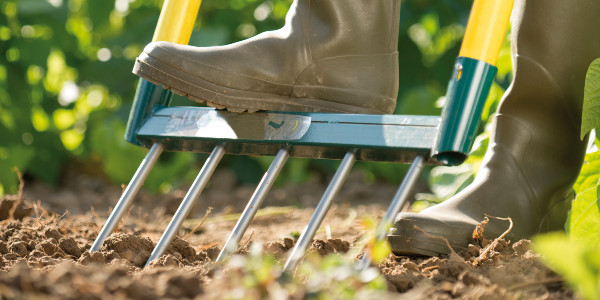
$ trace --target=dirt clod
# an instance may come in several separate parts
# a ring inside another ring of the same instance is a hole
[[[154,245],[150,239],[131,234],[121,233],[117,233],[106,239],[101,249],[102,252],[107,252],[112,250],[119,256],[117,257],[108,255],[108,261],[115,258],[123,258],[128,260],[135,265],[140,267],[143,266],[148,259],[154,247]]]
[[[26,217],[33,213],[33,206],[28,203],[19,200],[15,197],[9,198],[12,196],[4,196],[0,201],[0,220],[6,220],[12,218],[17,220],[21,220]]]
[[[189,244],[189,243],[177,237],[172,241],[170,246],[167,248],[166,253],[175,255],[180,259],[185,259],[193,262],[196,258],[196,252]]]
[[[58,251],[59,251],[59,247],[57,245],[58,242],[53,238],[49,239],[47,239],[38,244],[37,243],[36,249],[39,249],[45,253],[46,255],[51,256]]]
[[[82,252],[77,243],[73,238],[61,238],[58,243],[60,248],[66,253],[75,257],[79,257],[82,253]]]
[[[517,242],[512,246],[512,247],[515,252],[515,254],[519,256],[523,256],[528,251],[532,248],[532,243],[528,240],[521,240]]]
[[[10,251],[20,257],[22,257],[26,256],[28,252],[26,243],[22,241],[18,241],[11,244],[10,243],[9,249]]]
[[[292,249],[295,244],[294,240],[286,237],[279,241],[270,242],[266,244],[264,248],[265,252],[266,252],[275,256],[281,256],[289,250]]]
[[[312,245],[311,245],[310,249],[317,251],[321,255],[325,255],[331,253],[344,253],[348,251],[350,246],[349,242],[338,239],[329,239],[325,241],[323,240],[314,240]]]
[[[60,240],[62,237],[62,235],[57,229],[53,228],[46,228],[43,233],[43,234],[45,237],[57,240]]]

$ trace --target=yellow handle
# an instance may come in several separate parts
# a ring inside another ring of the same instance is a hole
[[[165,0],[161,12],[152,41],[166,41],[181,44],[188,44],[201,2],[201,0]]]
[[[459,56],[481,60],[495,66],[497,59],[509,22],[514,2],[514,0],[475,0],[470,15]]]

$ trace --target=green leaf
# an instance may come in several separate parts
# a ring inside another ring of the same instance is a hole
[[[550,233],[545,235],[537,236],[534,240],[535,250],[541,254],[543,260],[562,275],[568,283],[586,299],[600,299],[600,287],[598,283],[600,280],[600,248],[592,248],[584,243],[578,242],[568,238],[564,233]]]
[[[594,186],[578,194],[572,204],[571,223],[569,232],[571,237],[576,240],[584,242],[591,247],[596,247],[600,246],[599,242],[600,234],[600,212],[598,206],[598,186]]]
[[[600,179],[600,152],[595,152],[586,155],[585,160],[578,178],[574,186],[575,192],[579,193],[592,187],[597,186]]]
[[[391,252],[391,247],[388,241],[386,240],[377,240],[373,245],[371,249],[371,255],[372,259],[375,263],[379,263],[389,256]]]
[[[582,120],[581,139],[583,140],[584,136],[593,129],[600,126],[600,58],[593,61],[588,70],[586,78],[584,93],[583,113]]]

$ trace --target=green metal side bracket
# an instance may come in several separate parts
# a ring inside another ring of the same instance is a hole
[[[447,90],[446,103],[442,112],[442,118],[439,135],[433,154],[437,160],[446,165],[459,165],[465,160],[473,144],[481,118],[482,111],[492,83],[497,72],[497,68],[483,61],[464,57],[458,57],[455,64],[452,77]]]
[[[142,144],[137,140],[135,131],[139,128],[139,126],[151,116],[156,105],[165,106],[169,106],[173,97],[172,92],[155,85],[143,79],[139,79],[134,99],[127,124],[126,131],[124,137],[130,143],[141,146]]]

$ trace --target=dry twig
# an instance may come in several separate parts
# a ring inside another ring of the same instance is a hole
[[[22,174],[17,167],[13,167],[13,171],[17,173],[19,184],[18,192],[16,201],[13,205],[9,212],[8,220],[14,220],[15,218],[15,213],[21,204],[22,202],[22,198],[24,186],[24,180]]]
[[[98,223],[102,224],[102,221],[100,217],[95,211],[95,210],[94,206],[91,206],[90,209],[91,213],[94,217],[96,219],[96,223]]]
[[[238,249],[236,250],[236,254],[237,253],[249,245],[254,234],[254,232],[253,230],[250,234],[249,238],[244,243],[240,245]]]
[[[206,250],[219,244],[218,242],[213,242],[213,243],[200,247],[199,250],[200,251]]]
[[[200,229],[200,228],[203,224],[212,211],[213,209],[213,208],[209,206],[204,216],[201,220],[199,224],[191,231],[186,235],[182,238],[185,240],[186,240],[193,234],[198,230]]]

